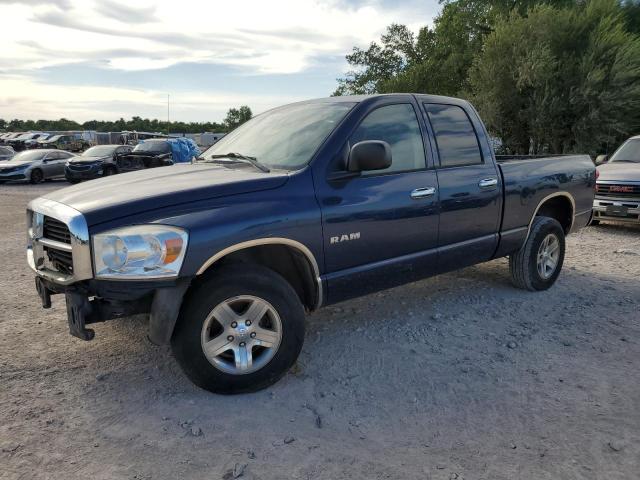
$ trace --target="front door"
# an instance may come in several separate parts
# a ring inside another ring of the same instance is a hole
[[[355,178],[336,180],[328,178],[316,179],[316,190],[321,207],[324,237],[325,266],[329,303],[336,302],[422,277],[435,268],[438,225],[438,194],[436,174],[434,168],[428,168],[423,137],[425,126],[411,97],[403,96],[374,102],[362,115],[362,119],[349,138],[347,148],[363,140],[383,140],[391,146],[392,165],[385,170],[366,172]]]
[[[43,163],[43,169],[45,178],[51,178],[65,175],[64,174],[64,168],[69,156],[66,152],[58,151],[55,151],[48,153]]]

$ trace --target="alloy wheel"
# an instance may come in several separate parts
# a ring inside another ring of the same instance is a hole
[[[551,233],[546,236],[539,247],[537,255],[537,270],[541,277],[546,280],[552,276],[556,270],[558,264],[560,252],[560,242],[555,234]]]
[[[254,372],[265,366],[275,356],[282,339],[282,323],[280,317],[274,307],[264,299],[249,295],[242,295],[227,299],[217,305],[210,313],[203,324],[201,335],[201,343],[204,355],[213,366],[226,373],[237,375],[242,375]]]

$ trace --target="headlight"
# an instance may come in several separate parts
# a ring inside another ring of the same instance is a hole
[[[96,278],[153,278],[176,277],[181,267],[186,250],[188,238],[187,232],[179,228],[161,225],[141,225],[118,229],[99,234],[93,236],[93,252]]]

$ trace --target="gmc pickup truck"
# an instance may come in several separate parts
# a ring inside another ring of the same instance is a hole
[[[31,202],[28,208],[28,261],[36,276],[36,286],[44,308],[50,307],[52,294],[65,294],[70,334],[88,341],[95,336],[88,324],[140,313],[150,313],[148,338],[156,344],[169,344],[187,376],[201,388],[220,393],[252,392],[274,383],[295,363],[304,342],[304,313],[340,301],[508,255],[513,284],[522,289],[539,292],[552,286],[560,274],[565,253],[565,236],[589,223],[596,180],[596,166],[587,155],[496,159],[483,124],[473,107],[464,100],[428,95],[392,94],[321,99],[280,107],[261,114],[224,137],[193,162],[110,177],[52,192]]]
[[[597,156],[596,163],[598,167],[599,177],[597,183],[594,203],[592,224],[597,224],[601,221],[613,221],[640,224],[640,135],[630,138],[621,145],[608,160],[606,155]]]

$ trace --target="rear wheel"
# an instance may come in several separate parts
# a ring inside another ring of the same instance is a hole
[[[44,179],[44,175],[41,169],[35,169],[31,172],[30,179],[30,183],[35,184],[41,183]]]
[[[534,219],[527,240],[520,250],[509,257],[510,271],[514,285],[520,288],[532,291],[546,290],[554,284],[560,273],[563,264],[565,252],[565,234],[559,222],[552,218],[540,216]]]
[[[227,394],[257,391],[274,383],[284,375],[295,362],[301,350],[304,338],[304,310],[296,292],[286,280],[276,273],[262,266],[244,264],[221,268],[216,274],[196,287],[185,299],[171,342],[174,355],[188,377],[197,385],[212,392]]]

